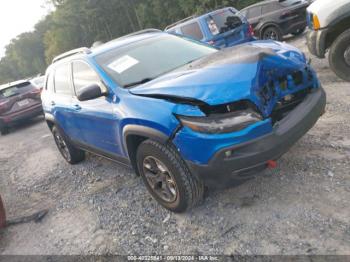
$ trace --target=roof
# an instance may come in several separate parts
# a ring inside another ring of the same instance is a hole
[[[6,84],[0,85],[0,90],[3,90],[7,88],[19,85],[30,81],[26,80],[18,80],[20,81],[11,82]]]
[[[63,60],[65,58],[72,56],[76,54],[84,53],[87,54],[91,52],[89,48],[83,47],[79,48],[76,49],[72,50],[71,50],[60,55],[55,57],[52,62],[53,63],[57,62],[58,61]]]
[[[95,56],[103,53],[110,50],[110,49],[114,49],[118,47],[122,47],[134,42],[149,38],[161,34],[168,34],[158,29],[146,29],[136,32],[132,33],[110,41],[104,44],[99,45],[90,49],[85,47],[78,48],[64,53],[58,56],[53,59],[53,64],[63,61],[63,62],[69,59],[76,58],[84,56]]]
[[[252,7],[259,6],[274,2],[279,2],[279,0],[264,0],[266,1],[262,1],[251,5],[246,7],[240,11],[242,11],[248,9]]]
[[[159,30],[153,29],[146,29],[148,30],[144,30],[127,35],[110,41],[93,49],[90,55],[91,56],[95,56],[103,53],[112,49],[129,45],[129,44],[160,35],[165,34],[169,34],[167,33]]]
[[[165,29],[166,31],[171,29],[179,27],[181,25],[188,24],[196,20],[200,19],[209,15],[213,15],[215,14],[226,10],[231,8],[233,7],[226,7],[224,8],[218,9],[201,15],[197,16],[194,15],[181,20],[176,22],[172,24],[167,26]]]

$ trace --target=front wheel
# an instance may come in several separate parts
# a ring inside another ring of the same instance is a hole
[[[148,190],[155,200],[167,209],[173,212],[180,213],[185,211],[198,204],[203,199],[204,186],[202,182],[191,173],[183,159],[178,154],[170,145],[164,145],[151,140],[147,140],[139,146],[137,153],[137,168]]]
[[[68,141],[60,132],[56,127],[53,127],[52,132],[56,144],[61,154],[66,161],[71,164],[76,164],[84,160],[85,158],[85,152],[77,148]]]
[[[329,61],[331,69],[335,72],[338,76],[346,81],[350,81],[350,29],[341,34],[334,42],[331,47],[329,53]]]
[[[296,36],[300,35],[305,31],[306,27],[302,27],[304,28],[300,28],[295,31],[291,33],[292,35]]]

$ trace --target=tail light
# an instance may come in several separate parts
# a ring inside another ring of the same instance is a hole
[[[40,96],[43,89],[44,88],[36,88],[31,91],[30,92],[31,95],[34,95],[38,97]]]
[[[41,93],[42,89],[43,88],[35,88],[31,91],[29,92],[32,94],[37,94]]]
[[[4,112],[8,107],[10,103],[10,101],[8,100],[3,100],[5,101],[0,101],[0,113]]]
[[[251,24],[249,24],[248,29],[248,36],[249,36],[253,37],[254,35],[254,30]]]

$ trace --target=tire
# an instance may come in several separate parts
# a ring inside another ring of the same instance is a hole
[[[339,36],[337,38],[333,43],[331,46],[329,53],[329,63],[331,68],[336,74],[338,76],[344,80],[346,81],[350,81],[350,29],[348,29],[348,30],[344,32]]]
[[[301,28],[296,31],[291,33],[292,35],[297,36],[303,34],[301,33],[305,33],[304,32],[306,28],[307,27],[302,27],[304,28]]]
[[[275,26],[270,26],[266,28],[262,31],[261,37],[263,40],[268,40],[281,41],[282,39],[282,34],[280,30]]]
[[[9,128],[6,126],[0,126],[0,131],[1,135],[5,135],[9,134]]]
[[[85,158],[85,153],[84,151],[77,148],[70,143],[61,133],[55,126],[52,129],[52,133],[54,137],[54,139],[58,149],[63,157],[68,163],[72,164],[76,164],[82,162]]]
[[[203,199],[204,191],[204,183],[191,173],[183,159],[179,155],[173,148],[171,145],[164,145],[152,140],[145,140],[139,147],[137,151],[137,168],[148,190],[155,200],[168,210],[177,213],[181,213],[186,211],[197,205]]]

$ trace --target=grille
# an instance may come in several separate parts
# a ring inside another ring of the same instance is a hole
[[[311,91],[311,88],[308,88],[294,93],[291,99],[287,101],[283,100],[279,102],[278,102],[271,115],[272,120],[274,124],[279,121],[283,119],[285,117],[296,107],[302,102]]]

